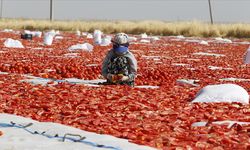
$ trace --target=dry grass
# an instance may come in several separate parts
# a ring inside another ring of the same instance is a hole
[[[74,31],[78,30],[88,32],[92,32],[96,29],[100,29],[105,33],[113,33],[122,32],[134,34],[140,34],[145,32],[152,35],[182,35],[187,36],[210,37],[227,37],[246,38],[250,38],[250,24],[244,24],[240,23],[234,24],[216,24],[212,25],[210,24],[197,21],[185,22],[175,22],[153,21],[55,21],[51,22],[46,20],[38,20],[16,19],[0,19],[0,29],[18,29],[41,30],[45,30],[54,29],[64,31]]]

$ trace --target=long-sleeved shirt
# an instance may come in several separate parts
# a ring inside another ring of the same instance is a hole
[[[112,48],[107,54],[102,64],[102,74],[106,79],[109,72],[108,71],[108,66],[110,59],[114,57],[115,56],[124,56],[128,58],[129,69],[128,72],[129,81],[134,81],[135,78],[137,73],[137,62],[133,54],[128,50],[127,52],[123,53],[119,53],[115,52]]]

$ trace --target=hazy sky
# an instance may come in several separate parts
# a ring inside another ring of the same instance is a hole
[[[77,20],[92,19],[111,20],[115,19],[122,20],[163,20],[167,21],[186,20],[195,20],[210,21],[208,4],[208,0],[53,0],[54,6],[54,20]],[[50,0],[3,0],[3,5],[2,16],[9,18],[34,18],[49,19],[49,8]],[[250,0],[211,0],[213,13],[214,22],[246,22],[250,23]]]

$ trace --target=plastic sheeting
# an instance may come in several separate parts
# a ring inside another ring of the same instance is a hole
[[[46,122],[39,122],[31,119],[13,115],[7,114],[0,114],[0,130],[4,133],[0,140],[1,150],[5,150],[9,149],[14,150],[53,150],[57,149],[62,150],[126,150],[153,150],[156,148],[147,147],[149,146],[138,145],[130,142],[126,139],[117,138],[111,135],[99,134],[82,130],[68,126],[56,123]]]

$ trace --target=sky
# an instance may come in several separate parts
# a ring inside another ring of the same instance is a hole
[[[54,20],[84,20],[88,19],[101,20],[154,20],[175,21],[198,20],[210,22],[209,7],[208,0],[53,0]],[[1,0],[3,3],[2,16],[6,18],[24,18],[45,19],[49,19],[50,13],[50,0]],[[212,10],[214,22],[220,23],[231,22],[243,22],[250,23],[250,0],[211,0]]]

